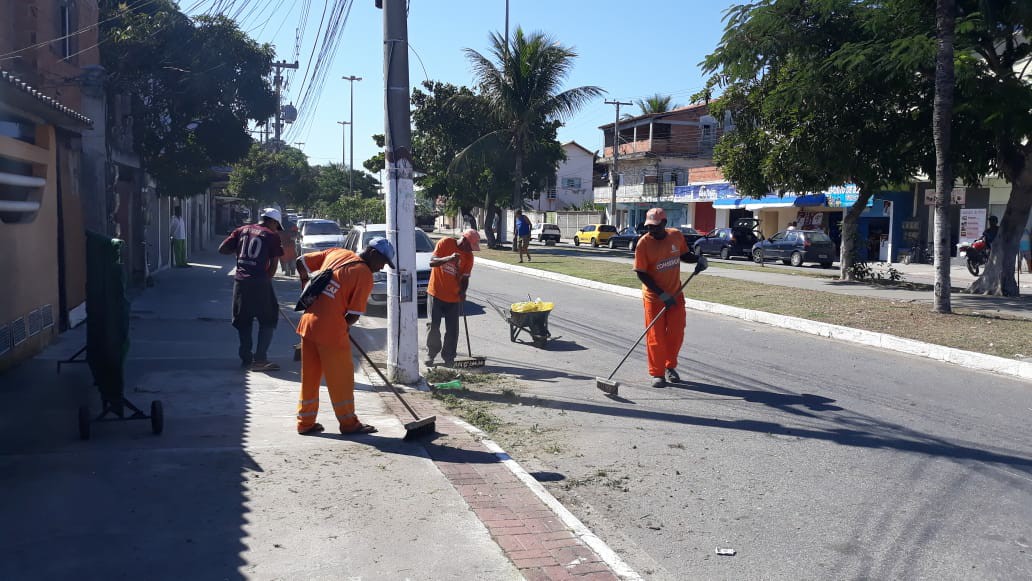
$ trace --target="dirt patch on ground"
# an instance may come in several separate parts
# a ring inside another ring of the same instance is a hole
[[[691,284],[685,290],[686,296],[700,300],[824,322],[893,335],[930,343],[1009,358],[1022,359],[1032,357],[1032,321],[959,310],[950,315],[942,315],[932,312],[927,304],[862,297],[762,284],[714,276],[705,279],[705,284]],[[640,285],[634,273],[624,264],[579,258],[539,249],[534,255],[534,261],[523,266],[634,288]],[[481,253],[486,258],[508,263],[516,263],[517,257],[511,252],[486,250]]]

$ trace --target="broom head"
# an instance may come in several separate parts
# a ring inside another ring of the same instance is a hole
[[[436,416],[429,416],[405,424],[406,434],[402,440],[408,441],[436,434]]]
[[[614,396],[618,394],[619,382],[611,379],[607,379],[596,377],[596,387],[603,392]]]

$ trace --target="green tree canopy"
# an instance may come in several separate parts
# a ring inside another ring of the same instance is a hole
[[[639,99],[634,102],[639,108],[639,115],[649,115],[668,112],[680,107],[680,104],[672,103],[672,96],[657,93],[652,96],[645,99]],[[632,118],[633,114],[626,114],[624,118]]]
[[[270,45],[257,43],[241,30],[233,20],[223,16],[186,17],[171,0],[142,3],[128,11],[125,1],[101,0],[101,36],[110,40],[100,46],[103,64],[109,73],[108,86],[112,92],[133,95],[134,141],[146,170],[157,180],[159,194],[185,197],[203,192],[210,183],[210,167],[232,163],[248,154],[252,141],[248,132],[248,121],[268,119],[275,111],[275,95],[267,79],[275,52]]]
[[[875,191],[907,180],[933,155],[930,134],[930,111],[915,110],[912,104],[923,94],[915,84],[893,76],[879,75],[843,64],[839,50],[871,39],[864,27],[866,3],[844,0],[805,2],[790,0],[766,0],[729,9],[725,33],[716,50],[704,60],[704,69],[713,76],[710,84],[725,91],[712,108],[718,118],[730,111],[736,128],[725,134],[715,149],[714,160],[745,195],[758,197],[776,191],[821,191],[831,186],[854,182],[860,189],[859,200],[845,213],[842,231],[842,278],[852,278],[853,250],[857,219]]]
[[[238,197],[260,203],[291,205],[306,207],[310,204],[310,198],[315,190],[314,173],[308,164],[306,155],[300,150],[292,147],[285,147],[279,150],[255,142],[245,157],[233,166],[228,185],[229,192]]]

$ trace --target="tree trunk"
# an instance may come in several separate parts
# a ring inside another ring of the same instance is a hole
[[[490,202],[485,209],[485,212],[483,228],[485,232],[485,235],[488,248],[493,248],[497,246],[498,240],[494,227],[494,215],[497,210],[493,202]]]
[[[950,240],[949,205],[953,182],[952,166],[949,160],[951,140],[954,83],[954,35],[956,9],[955,0],[937,0],[936,14],[937,46],[934,99],[933,104],[933,136],[936,158],[935,215],[934,219],[935,243],[934,261],[935,269],[934,300],[934,311],[938,313],[951,313]]]
[[[968,289],[970,293],[1009,296],[1018,296],[1020,292],[1015,276],[1015,268],[1020,238],[1032,210],[1032,149],[1026,148],[1023,168],[1008,174],[1016,176],[1000,227],[999,232],[993,244],[988,262],[982,274]]]
[[[522,153],[518,147],[515,153],[515,163],[513,179],[514,179],[512,206],[512,210],[522,209],[523,205],[522,193],[523,165]]]
[[[842,224],[841,237],[840,268],[840,279],[847,281],[854,280],[852,269],[855,259],[854,254],[855,250],[858,218],[862,214],[873,194],[864,186],[860,186],[858,199],[845,213]]]

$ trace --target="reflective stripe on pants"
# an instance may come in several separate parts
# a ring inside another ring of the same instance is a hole
[[[676,368],[678,364],[678,357],[683,341],[686,322],[686,314],[684,296],[679,294],[674,305],[668,309],[647,334],[646,339],[649,374],[653,377],[663,377],[666,369]],[[643,299],[646,327],[660,312],[664,306],[663,301],[651,301],[647,299]]]
[[[360,423],[356,417],[354,399],[354,369],[349,342],[343,348],[309,341],[302,338],[301,345],[302,360],[301,389],[297,417],[297,427],[299,432],[309,428],[315,423],[319,405],[319,388],[324,375],[333,410],[343,432],[353,431]]]

